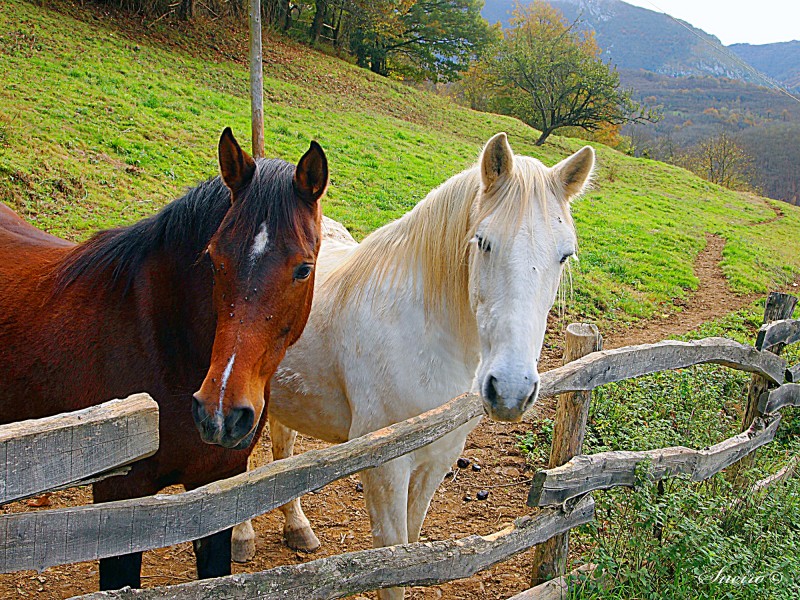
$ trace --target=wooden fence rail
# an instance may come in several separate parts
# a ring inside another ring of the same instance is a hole
[[[756,349],[725,338],[707,338],[693,342],[663,341],[658,343],[624,347],[618,349],[595,352],[544,374],[541,381],[541,396],[550,396],[572,391],[591,390],[599,386],[661,371],[679,369],[699,364],[714,363],[757,374],[776,384],[784,383],[786,368],[785,360],[769,352],[761,352]]]
[[[783,319],[762,325],[758,333],[755,347],[760,350],[772,351],[778,345],[789,345],[800,341],[800,319]]]
[[[23,421],[0,426],[0,504],[31,496],[57,487],[74,484],[139,460],[155,453],[158,448],[158,407],[155,401],[146,394],[136,394],[125,399],[113,400],[94,407],[41,419]]]
[[[705,450],[696,450],[683,447],[674,447],[635,452],[629,451],[613,451],[577,456],[563,466],[538,472],[535,476],[528,500],[528,506],[547,506],[561,503],[595,490],[606,489],[621,486],[632,487],[644,481],[653,481],[687,474],[693,482],[707,479],[773,439],[780,421],[780,414],[765,418],[758,418],[747,431],[732,437]]]
[[[773,390],[765,392],[759,399],[758,410],[763,414],[768,414],[773,413],[786,406],[800,406],[800,384],[787,383]]]
[[[359,471],[377,466],[425,445],[484,413],[480,397],[465,394],[434,410],[409,420],[330,448],[306,452],[301,455],[269,464],[247,473],[184,493],[36,512],[0,515],[0,572],[35,569],[163,547],[203,537],[269,511],[295,498]],[[777,356],[722,338],[708,338],[693,342],[665,342],[594,353],[542,375],[540,395],[545,397],[570,391],[589,390],[601,385],[645,374],[704,363],[716,363],[759,374],[776,383],[782,382],[786,368],[786,362]]]
[[[523,517],[507,528],[487,536],[472,535],[458,540],[415,543],[354,552],[250,574],[242,574],[166,587],[137,590],[128,589],[111,592],[99,592],[81,596],[81,600],[204,600],[208,598],[224,598],[228,600],[267,598],[279,598],[283,600],[317,600],[339,598],[376,589],[400,586],[431,585],[468,577],[479,571],[486,569],[554,536],[592,520],[594,513],[594,500],[588,495],[567,512],[560,508],[545,509],[535,517]]]
[[[7,514],[0,517],[0,571],[7,572],[28,569],[40,570],[52,566],[168,546],[196,539],[227,528],[271,510],[293,499],[358,471],[377,466],[431,442],[483,413],[482,404],[477,396],[463,395],[428,413],[324,450],[312,450],[291,458],[270,463],[252,471],[180,494],[153,496],[122,501],[36,512]]]

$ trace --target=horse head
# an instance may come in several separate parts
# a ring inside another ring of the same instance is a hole
[[[309,316],[314,286],[314,269],[321,239],[321,213],[320,202],[328,183],[327,160],[322,148],[314,141],[296,166],[281,160],[255,160],[242,150],[227,127],[219,141],[219,162],[222,180],[230,191],[231,205],[207,247],[206,256],[213,273],[213,305],[216,317],[216,327],[210,367],[200,389],[194,395],[192,414],[203,441],[242,450],[250,445],[267,402],[269,380],[289,347],[299,338]]]
[[[505,134],[501,132],[488,141],[479,160],[481,190],[475,203],[470,256],[470,298],[477,320],[480,345],[480,361],[473,384],[474,391],[481,394],[487,414],[492,418],[503,421],[519,421],[524,413],[536,400],[539,388],[538,364],[550,309],[555,301],[565,264],[577,251],[577,240],[570,212],[570,201],[582,192],[590,178],[595,159],[593,148],[587,146],[550,169],[534,158],[514,155]]]

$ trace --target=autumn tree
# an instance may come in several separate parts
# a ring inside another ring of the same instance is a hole
[[[753,190],[753,160],[749,153],[729,134],[723,130],[718,133],[704,139],[677,157],[676,162],[710,182],[732,189],[743,190]]]
[[[543,2],[538,1],[526,6],[517,5],[510,25],[499,42],[485,56],[477,72],[481,74],[484,86],[492,91],[490,106],[493,110],[514,116],[542,132],[536,143],[540,146],[556,130],[563,127],[578,127],[591,132],[610,125],[656,120],[657,114],[634,101],[630,91],[621,89],[618,72],[600,59],[600,52],[592,33],[580,29],[576,24],[565,21],[560,12]]]

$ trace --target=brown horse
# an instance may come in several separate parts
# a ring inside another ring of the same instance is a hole
[[[148,392],[160,406],[160,448],[154,456],[134,464],[130,474],[94,483],[95,503],[150,495],[171,484],[183,484],[188,490],[245,471],[250,448],[263,426],[269,381],[289,346],[299,338],[309,314],[314,286],[314,267],[320,243],[321,213],[319,203],[328,183],[327,159],[315,141],[296,166],[278,159],[254,161],[239,146],[228,128],[218,143],[221,175],[201,184],[154,216],[128,227],[100,232],[83,244],[75,245],[39,231],[0,205],[0,424],[70,411],[139,392]],[[230,533],[229,529],[194,542],[199,578],[230,574]],[[141,552],[100,560],[100,589],[140,586]]]

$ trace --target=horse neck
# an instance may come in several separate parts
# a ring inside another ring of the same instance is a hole
[[[212,303],[213,286],[210,269],[189,259],[189,254],[183,257],[170,252],[158,252],[146,263],[141,276],[132,285],[131,295],[135,300],[139,314],[144,316],[145,326],[153,337],[153,342],[159,351],[169,355],[181,357],[190,373],[194,373],[199,367],[208,368],[215,331],[215,318]]]
[[[455,176],[433,191],[407,215],[389,226],[384,238],[396,240],[392,248],[386,255],[395,263],[388,267],[389,278],[398,277],[408,280],[392,288],[414,290],[406,299],[422,306],[425,316],[423,326],[428,338],[447,339],[459,349],[454,355],[460,355],[464,363],[477,365],[478,359],[477,346],[478,342],[476,317],[470,303],[469,290],[469,249],[467,244],[471,225],[471,218],[479,187],[479,175],[475,168]]]
[[[152,325],[163,351],[189,357],[188,364],[195,365],[201,362],[204,369],[208,366],[215,333],[215,316],[212,303],[213,281],[210,266],[204,263],[203,253],[228,210],[228,193],[219,179],[215,178],[199,185],[174,204],[174,208],[157,227],[163,230],[186,230],[186,235],[158,235],[162,242],[151,248],[143,267],[143,277],[134,282],[137,302],[149,305]]]

